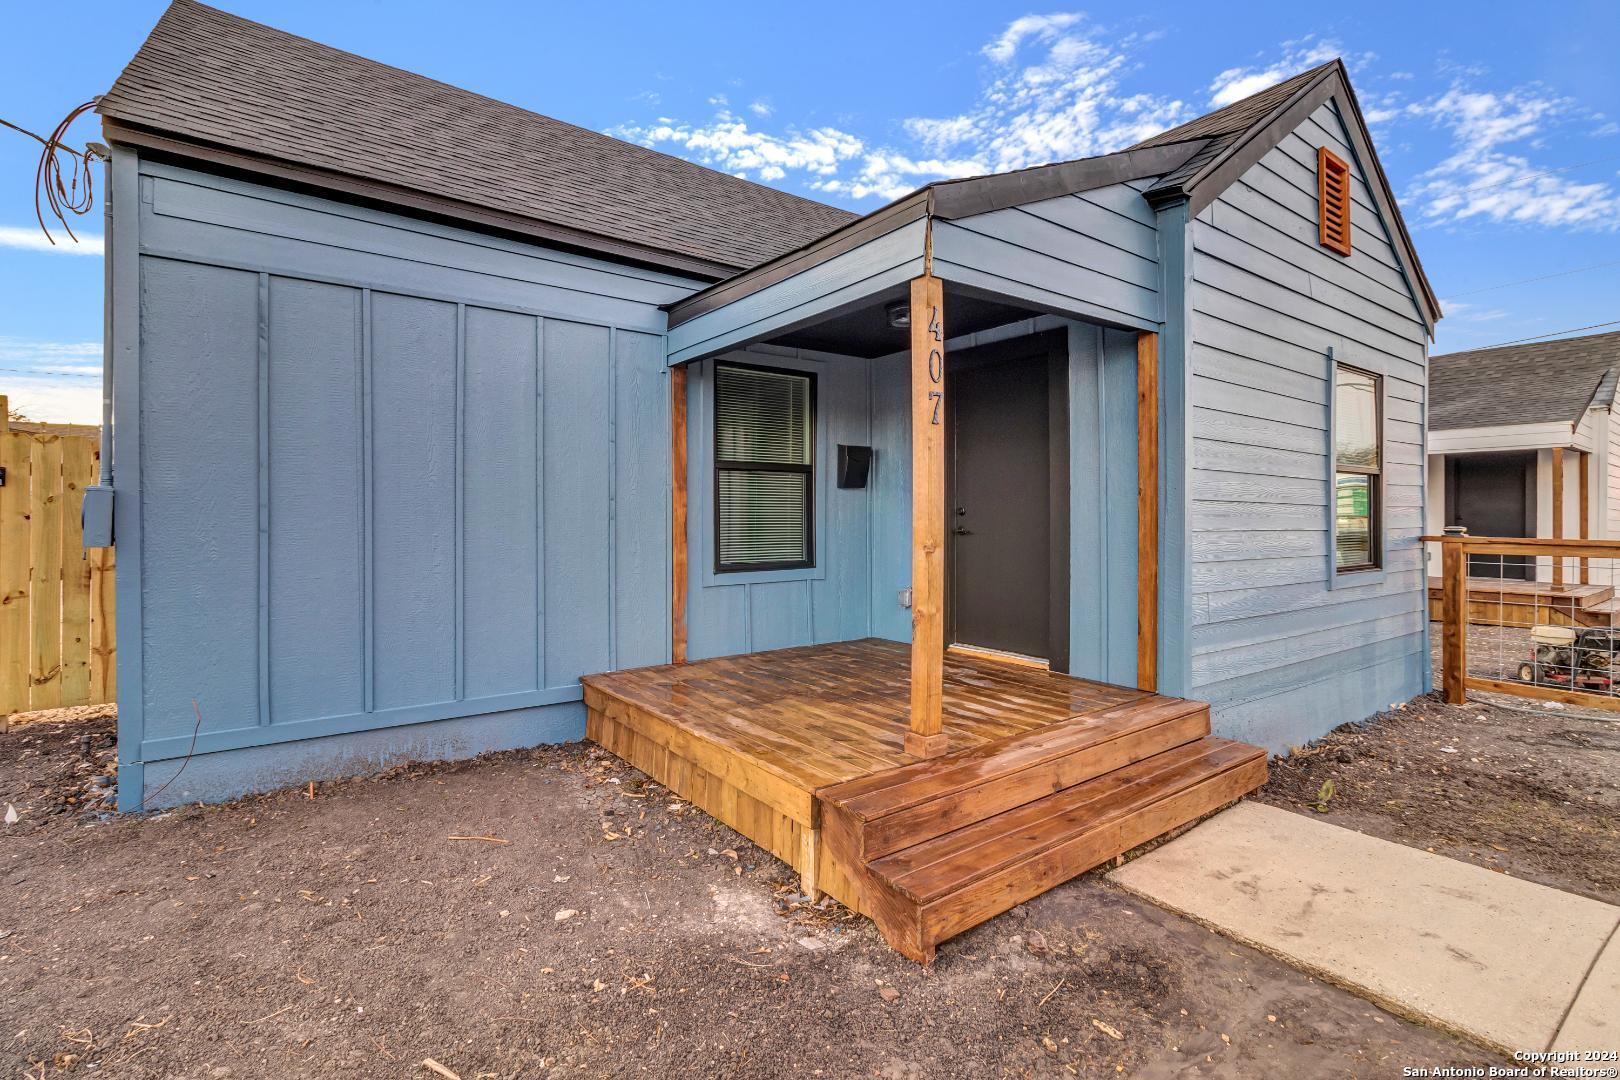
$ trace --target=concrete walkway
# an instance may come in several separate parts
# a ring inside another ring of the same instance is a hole
[[[1620,908],[1369,836],[1263,804],[1246,801],[1112,873],[1112,880],[1142,897],[1362,995],[1396,1013],[1446,1028],[1503,1051],[1620,1050]]]

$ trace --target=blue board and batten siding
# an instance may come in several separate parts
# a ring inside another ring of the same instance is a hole
[[[1212,702],[1218,732],[1280,750],[1424,692],[1428,651],[1421,551],[1426,334],[1408,281],[1334,106],[1330,101],[1195,217],[1191,227],[1190,486],[1187,527],[1191,582],[1190,696]],[[1384,568],[1366,575],[1335,575],[1332,559],[1332,372],[1335,361],[1379,373],[1384,380]],[[1344,259],[1320,246],[1317,235],[1316,150],[1324,145],[1352,165],[1353,255]]]
[[[194,757],[157,803],[217,797],[414,757],[455,756],[582,735],[581,674],[668,660],[668,388],[661,304],[690,293],[696,283],[152,162],[122,156],[114,255],[122,300],[138,295],[139,311],[122,310],[116,450],[120,557],[139,571],[119,576],[122,806],[136,806]],[[138,318],[138,364],[129,347]]]

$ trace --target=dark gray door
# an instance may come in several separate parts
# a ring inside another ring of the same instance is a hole
[[[1535,457],[1533,453],[1500,453],[1452,456],[1447,459],[1447,502],[1450,508],[1450,519],[1446,524],[1465,526],[1471,535],[1482,536],[1522,537],[1534,535],[1530,488],[1533,481]],[[1529,579],[1532,560],[1519,556],[1473,556],[1470,561],[1470,576]]]
[[[961,352],[947,362],[947,630],[950,643],[990,648],[1045,659],[1060,653],[1053,640],[1053,471],[1051,342],[1039,339]],[[1066,626],[1067,605],[1061,611]]]

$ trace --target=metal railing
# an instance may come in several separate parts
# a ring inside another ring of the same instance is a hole
[[[1437,598],[1442,631],[1441,668],[1443,693],[1449,704],[1464,704],[1469,688],[1620,711],[1620,541],[1480,537],[1449,533],[1444,536],[1425,536],[1424,541],[1440,544],[1442,558],[1438,598],[1431,582],[1431,617]]]

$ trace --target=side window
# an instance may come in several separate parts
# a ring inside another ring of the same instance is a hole
[[[1377,569],[1381,561],[1381,476],[1382,468],[1381,377],[1340,364],[1335,367],[1334,464],[1335,572],[1346,573]]]
[[[715,367],[714,392],[716,573],[803,568],[814,566],[813,530],[815,377],[807,373],[724,364]]]

